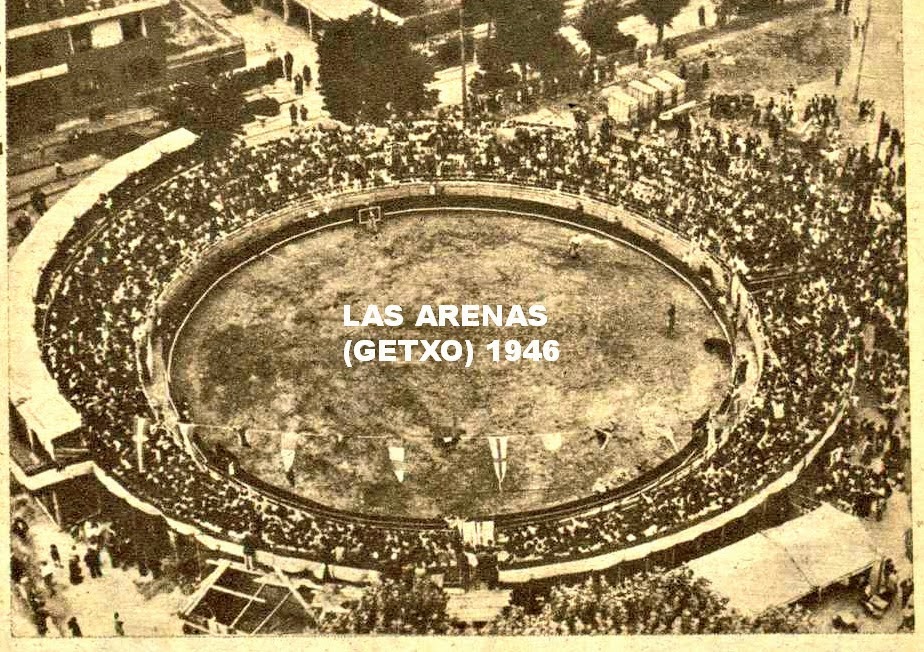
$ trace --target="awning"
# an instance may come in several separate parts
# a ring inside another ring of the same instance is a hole
[[[13,88],[19,86],[46,79],[54,78],[59,76],[66,75],[69,71],[68,63],[62,63],[54,66],[31,71],[14,76],[7,79],[7,88]]]
[[[340,20],[345,20],[355,15],[370,11],[388,21],[398,25],[404,25],[404,19],[368,0],[295,0],[295,2],[325,21]]]
[[[813,592],[859,573],[874,564],[880,557],[861,521],[825,503],[816,510],[777,527],[758,533],[720,550],[692,561],[688,565],[695,575],[707,579],[715,590],[729,599],[730,605],[746,615],[757,615],[771,608],[792,603]]]
[[[135,0],[112,7],[95,11],[88,11],[74,15],[26,25],[8,30],[6,38],[10,41],[43,33],[72,27],[83,24],[98,22],[169,5],[172,0]]]
[[[50,453],[54,439],[77,429],[81,423],[79,414],[59,392],[57,385],[44,364],[34,323],[36,310],[35,301],[43,269],[52,258],[58,245],[76,221],[96,203],[100,194],[109,192],[131,174],[146,167],[167,153],[182,150],[196,141],[198,137],[184,129],[179,129],[144,144],[136,150],[108,163],[71,189],[43,215],[17,250],[9,265],[9,312],[14,318],[9,321],[9,348],[16,354],[10,356],[10,399],[27,424]]]

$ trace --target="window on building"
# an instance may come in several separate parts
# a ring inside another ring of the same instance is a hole
[[[69,32],[71,44],[71,49],[73,53],[85,52],[92,49],[92,35],[90,24],[82,24],[70,28]]]
[[[119,20],[120,21],[123,38],[124,41],[136,40],[145,37],[145,27],[142,13],[122,16]]]

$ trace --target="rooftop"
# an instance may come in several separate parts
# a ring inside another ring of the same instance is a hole
[[[7,0],[7,30],[11,30],[28,25],[32,25],[93,12],[97,12],[143,1],[141,0]]]

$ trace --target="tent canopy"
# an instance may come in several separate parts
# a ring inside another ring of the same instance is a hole
[[[773,607],[789,604],[817,590],[861,572],[875,563],[880,556],[859,519],[841,512],[826,503],[811,512],[777,527],[755,534],[727,547],[692,561],[688,565],[694,574],[710,581],[712,588],[729,599],[730,605],[746,615],[757,615]]]

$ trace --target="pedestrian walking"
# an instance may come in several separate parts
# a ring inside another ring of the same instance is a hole
[[[125,636],[124,621],[120,619],[119,613],[115,611],[114,616],[114,622],[113,620],[115,634],[118,636]]]
[[[289,105],[289,110],[291,122],[291,126],[294,127],[298,125],[298,110],[294,103]]]
[[[312,80],[312,74],[310,66],[307,64],[305,64],[302,69],[302,77],[306,88],[310,88]]]
[[[294,87],[296,95],[302,96],[304,88],[302,75],[296,74],[294,78]]]
[[[668,322],[668,329],[667,327],[668,337],[673,338],[675,334],[676,318],[676,307],[672,302],[669,307],[667,312]]]
[[[699,23],[700,27],[706,27],[706,11],[705,6],[701,4],[697,10]]]
[[[72,585],[78,585],[82,583],[83,577],[80,565],[80,557],[74,553],[69,560],[69,580]]]
[[[97,578],[102,577],[101,566],[101,561],[98,549],[94,546],[89,546],[84,556],[84,560],[92,578]]]
[[[302,122],[307,122],[309,116],[307,108],[303,105],[299,105],[300,118]],[[249,443],[248,446],[249,448]]]
[[[72,616],[67,622],[67,626],[71,633],[71,636],[77,638],[82,637],[82,631],[77,620],[76,616]]]
[[[33,617],[37,632],[38,632],[39,636],[43,637],[49,632],[48,623],[49,613],[43,605],[33,610]]]
[[[294,57],[291,53],[287,51],[284,56],[283,60],[285,77],[287,81],[292,81],[292,77],[294,61]]]
[[[834,83],[835,87],[840,87],[843,74],[843,67],[838,67],[835,71]]]
[[[45,588],[49,591],[50,595],[54,596],[56,593],[54,586],[54,566],[47,560],[43,560],[40,565],[40,573],[42,577]]]
[[[60,554],[56,544],[50,544],[50,557],[55,566],[59,568],[63,568]]]

